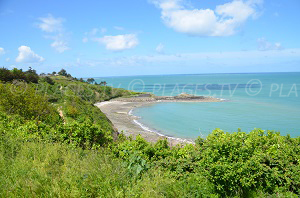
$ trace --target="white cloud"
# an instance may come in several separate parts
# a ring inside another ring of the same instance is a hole
[[[126,35],[109,36],[105,36],[101,38],[94,38],[93,40],[105,45],[107,50],[117,51],[121,51],[126,49],[130,49],[133,48],[138,45],[139,42],[136,35],[134,34],[124,34]]]
[[[21,46],[17,49],[19,50],[19,54],[17,58],[16,57],[16,62],[32,63],[41,62],[45,60],[44,58],[36,54],[32,51],[30,47],[26,46]]]
[[[5,53],[5,52],[4,48],[0,47],[0,55],[6,54]]]
[[[38,25],[38,26],[43,32],[47,32],[49,34],[45,36],[45,38],[53,40],[53,41],[50,46],[54,48],[57,52],[62,53],[65,51],[70,49],[70,47],[68,47],[67,36],[68,35],[65,30],[63,24],[64,21],[66,21],[62,18],[55,18],[50,14],[46,17],[41,17],[39,18],[40,22]]]
[[[245,1],[241,0],[234,0],[231,2],[221,5],[216,6],[216,10],[206,9],[189,9],[183,4],[186,3],[182,0],[152,0],[153,3],[162,10],[161,13],[161,17],[164,23],[169,27],[173,29],[178,32],[185,33],[190,35],[199,36],[229,36],[235,34],[238,28],[246,22],[250,18],[256,18],[258,15],[258,7],[262,4],[262,0],[249,0]]]
[[[282,47],[281,43],[278,42],[274,44],[274,49],[278,50],[283,49],[283,45]]]
[[[164,49],[164,45],[161,43],[156,47],[155,51],[156,49],[156,52],[161,53],[163,53]]]
[[[108,30],[106,28],[102,28],[98,29],[99,28],[93,28],[91,31],[83,33],[85,34],[85,36],[82,40],[83,43],[85,43],[89,41],[89,40],[93,40],[97,34],[98,32],[99,34],[99,32],[103,34],[104,33]]]
[[[55,18],[50,14],[49,13],[48,17],[41,17],[38,19],[42,22],[38,24],[38,27],[43,31],[51,33],[54,32],[61,32],[63,29],[63,25],[64,19],[60,18]]]
[[[274,44],[268,41],[264,38],[258,38],[257,41],[257,46],[258,50],[262,51],[273,50],[279,50],[283,49],[283,45],[282,47],[281,43],[278,42],[274,43]]]
[[[67,42],[66,42],[63,40],[56,40],[51,44],[51,48],[52,46],[57,52],[62,53],[65,51],[70,49],[68,46]]]
[[[9,62],[10,60],[10,58],[6,58],[6,62]]]
[[[69,44],[68,46],[67,38],[68,38],[67,34],[63,32],[64,33],[60,33],[53,35],[46,35],[45,38],[52,40],[54,41],[49,45],[53,48],[59,53],[63,53],[65,51],[70,49]]]

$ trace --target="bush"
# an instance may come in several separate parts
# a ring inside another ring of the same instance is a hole
[[[291,138],[288,136],[280,136],[280,134],[269,131],[266,133],[262,130],[257,129],[248,134],[241,132],[230,134],[217,129],[207,137],[202,146],[199,147],[201,155],[198,163],[206,177],[216,186],[217,192],[224,196],[230,196],[239,195],[243,197],[260,188],[264,193],[270,193],[285,192],[289,191],[299,195],[300,183],[300,179],[299,174],[294,173],[300,173],[299,155],[300,157],[300,138]]]
[[[5,82],[9,82],[13,80],[14,78],[11,72],[7,69],[3,67],[4,68],[0,68],[0,81]]]
[[[198,139],[195,146],[191,144],[169,148],[164,140],[160,140],[154,145],[147,142],[138,135],[135,140],[128,139],[119,143],[112,149],[116,157],[121,158],[129,164],[132,172],[136,171],[141,175],[153,170],[159,169],[169,178],[178,181],[182,181],[182,186],[186,182],[198,177],[213,185],[213,192],[223,197],[231,197],[236,196],[240,197],[267,196],[278,194],[279,195],[299,195],[300,183],[300,166],[299,162],[300,150],[300,138],[291,138],[288,136],[280,136],[280,134],[270,131],[265,132],[262,130],[257,129],[247,134],[243,132],[227,133],[217,129],[205,139]],[[200,186],[195,185],[196,189]],[[199,185],[203,187],[202,182]]]
[[[45,82],[51,85],[54,85],[56,83],[52,80],[53,79],[48,76],[44,76],[46,77],[42,77],[40,80],[43,82]]]
[[[9,70],[5,68],[0,68],[0,81],[5,82],[11,82],[14,80],[24,81],[29,83],[30,82],[34,83],[38,83],[39,77],[36,72],[35,70],[34,70],[30,67],[28,71],[24,72],[23,72],[21,68],[20,70],[16,68],[12,69],[14,70]]]
[[[98,125],[93,124],[89,122],[80,123],[76,122],[72,122],[65,125],[61,125],[57,127],[57,132],[60,137],[61,141],[71,145],[76,148],[76,147],[80,147],[84,149],[96,149],[102,147],[100,146],[105,146],[112,142],[112,134],[109,133],[105,131]]]
[[[48,103],[47,97],[42,96],[36,93],[35,89],[28,84],[22,83],[18,85],[10,84],[0,84],[0,108],[4,111],[10,114],[16,114],[20,115],[25,118],[30,120],[33,119],[39,121],[43,121],[54,124],[61,122],[61,120],[57,111],[50,103]]]

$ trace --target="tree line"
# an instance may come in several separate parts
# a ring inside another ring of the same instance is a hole
[[[95,80],[94,78],[88,78],[86,81],[82,78],[78,79],[70,74],[64,69],[62,69],[58,72],[53,71],[52,73],[47,73],[49,74],[41,73],[39,76],[36,71],[30,67],[27,71],[22,71],[24,70],[15,68],[11,70],[8,69],[3,67],[4,68],[0,68],[0,81],[5,82],[13,82],[13,80],[22,80],[28,83],[38,83],[38,82],[41,76],[43,78],[42,79],[50,84],[54,84],[54,81],[49,77],[52,76],[63,76],[69,78],[76,81],[85,82],[92,84],[98,85],[105,86],[107,85],[106,81],[102,81],[98,84]]]

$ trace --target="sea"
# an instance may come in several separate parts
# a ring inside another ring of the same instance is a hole
[[[201,96],[220,98],[224,102],[181,102],[159,103],[139,108],[133,109],[131,113],[139,117],[138,124],[147,129],[158,133],[173,137],[189,139],[195,139],[199,136],[203,138],[207,137],[214,129],[218,128],[230,133],[240,130],[244,132],[249,132],[257,128],[265,130],[271,130],[279,132],[283,135],[290,134],[291,138],[300,136],[300,72],[294,72],[292,73],[245,73],[223,74],[195,74],[173,75],[134,76],[94,78],[97,82],[106,81],[109,86],[131,90],[139,92],[148,92],[160,96],[174,96],[183,93],[191,94]]]

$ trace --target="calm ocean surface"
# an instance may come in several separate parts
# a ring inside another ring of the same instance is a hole
[[[160,103],[134,110],[133,114],[142,118],[138,121],[151,129],[170,136],[194,139],[199,136],[206,137],[214,128],[219,128],[229,132],[235,132],[239,127],[243,131],[248,132],[256,128],[279,131],[284,135],[289,134],[293,137],[299,136],[300,132],[300,73],[261,73],[257,74],[213,74],[179,75],[143,76],[118,77],[94,78],[98,82],[105,80],[110,86],[117,87],[138,91],[149,92],[159,95],[169,96],[170,95],[177,95],[184,92],[191,94],[209,96],[225,99],[227,102],[215,103]]]

